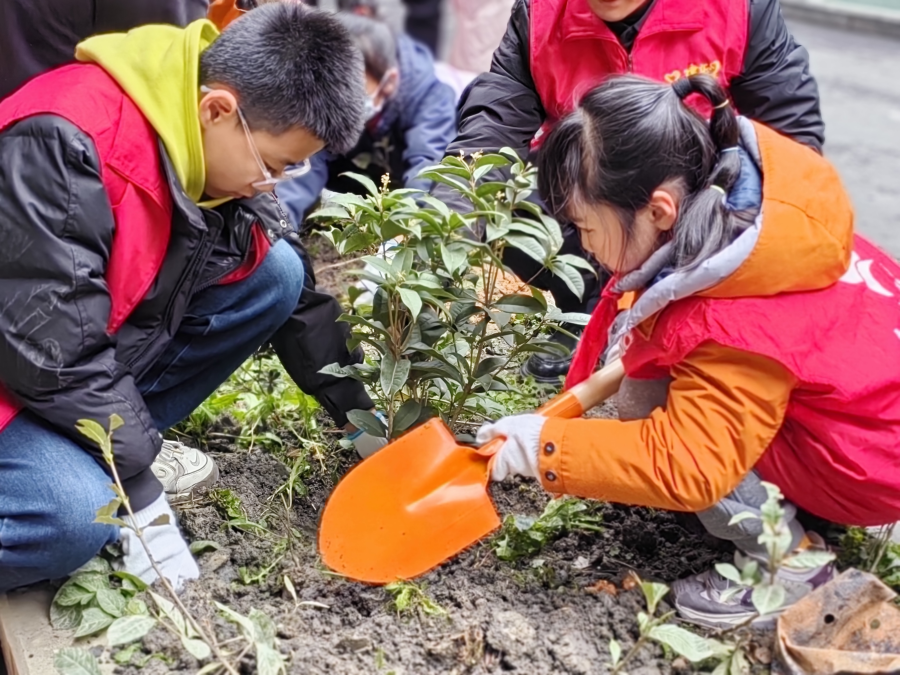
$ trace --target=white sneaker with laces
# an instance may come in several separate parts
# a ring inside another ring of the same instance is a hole
[[[163,440],[162,449],[152,465],[152,470],[163,485],[166,496],[170,503],[176,504],[189,501],[201,491],[210,487],[215,483],[219,475],[218,469],[212,458],[200,451],[177,441]]]

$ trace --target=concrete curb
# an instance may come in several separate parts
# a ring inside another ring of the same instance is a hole
[[[900,11],[886,8],[861,6],[826,0],[781,0],[782,7],[785,18],[804,21],[840,28],[900,38]]]

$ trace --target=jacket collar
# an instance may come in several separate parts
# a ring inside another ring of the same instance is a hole
[[[639,32],[639,37],[663,32],[697,32],[704,27],[707,11],[703,0],[657,0],[649,11]],[[580,39],[589,38],[613,41],[617,42],[617,38],[604,22],[592,12],[586,0],[562,0],[565,4],[560,24],[560,35],[562,39]]]

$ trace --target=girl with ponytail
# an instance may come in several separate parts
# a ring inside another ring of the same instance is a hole
[[[756,515],[768,495],[762,481],[773,483],[783,492],[793,547],[823,547],[820,537],[804,531],[795,518],[797,507],[837,523],[869,526],[900,520],[900,265],[853,231],[853,211],[836,172],[822,156],[766,127],[737,116],[721,86],[711,77],[697,74],[666,85],[631,76],[612,79],[590,92],[548,135],[539,157],[539,188],[556,215],[576,223],[583,247],[613,274],[572,362],[567,387],[587,379],[602,359],[621,358],[627,373],[618,397],[619,420],[585,419],[567,420],[520,414],[482,427],[478,441],[507,438],[492,467],[493,481],[515,474],[537,477],[547,490],[615,502],[696,513],[711,534],[734,542],[737,562],[767,563],[758,518],[730,525],[733,515],[746,512]],[[730,582],[711,570],[673,584],[676,607],[685,619],[710,626],[735,626],[754,616],[747,590],[729,589]],[[790,604],[833,576],[828,565],[808,571],[779,570]],[[626,291],[636,294],[631,308],[617,315],[618,301]],[[708,121],[693,111],[697,100],[713,111]]]

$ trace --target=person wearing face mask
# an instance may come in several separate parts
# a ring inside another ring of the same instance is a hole
[[[306,175],[280,185],[276,193],[296,225],[301,226],[324,189],[336,192],[361,192],[362,186],[342,174],[349,171],[366,174],[379,185],[383,175],[389,174],[392,188],[404,187],[429,191],[431,182],[417,177],[424,168],[440,162],[447,146],[456,133],[455,93],[436,77],[433,61],[427,49],[407,36],[395,36],[386,24],[376,19],[343,11],[337,16],[351,34],[362,53],[365,63],[366,98],[365,127],[355,147],[347,153],[320,153],[312,158],[312,168]]]

